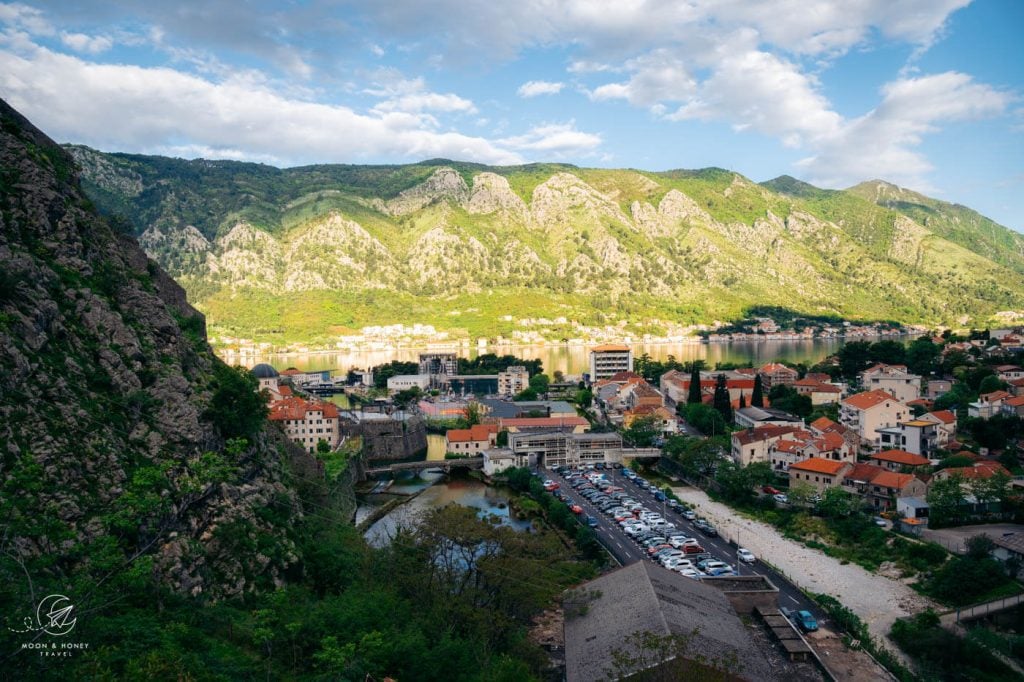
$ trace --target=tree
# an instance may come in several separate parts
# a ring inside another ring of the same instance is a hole
[[[593,402],[593,392],[589,389],[581,389],[576,392],[575,397],[575,401],[578,406],[584,409],[589,408]]]
[[[727,386],[727,380],[724,374],[719,374],[716,379],[716,382],[713,399],[713,406],[722,416],[726,424],[731,423],[733,418],[730,395]]]
[[[466,406],[464,410],[464,417],[468,427],[481,423],[484,413],[483,406],[479,403],[475,401],[470,401]]]
[[[751,406],[762,408],[764,407],[763,382],[760,374],[759,373],[755,375],[753,391],[751,402]]]
[[[818,505],[819,512],[824,516],[831,518],[839,518],[846,517],[854,513],[858,507],[858,500],[850,493],[838,487],[832,487],[825,490]]]
[[[688,423],[702,433],[706,435],[716,435],[726,433],[727,425],[719,412],[710,406],[702,404],[689,404],[677,408]]]
[[[739,401],[739,409],[743,409],[747,407],[746,402],[745,396],[741,391]]]
[[[513,398],[514,401],[536,401],[538,397],[537,393],[532,387],[528,387],[522,391]]]
[[[859,372],[866,368],[871,360],[871,346],[870,342],[864,341],[855,341],[844,344],[838,353],[839,365],[843,376],[849,379],[856,377]]]
[[[978,392],[981,394],[991,393],[1000,390],[1005,390],[1007,386],[1006,382],[1002,381],[997,375],[992,374],[984,377],[980,382],[978,388]]]
[[[250,439],[261,429],[268,413],[265,395],[258,391],[259,383],[250,371],[242,367],[231,367],[216,360],[212,385],[213,390],[211,400],[204,415],[217,426],[225,440],[242,437]]]
[[[1009,475],[1001,472],[997,472],[987,478],[975,478],[969,481],[968,487],[971,493],[980,505],[986,506],[992,503],[1001,502],[1005,499],[1009,489],[1009,485],[1012,479]]]
[[[790,487],[787,496],[790,504],[796,507],[802,507],[811,506],[812,500],[817,493],[817,489],[813,486],[806,482],[800,481]]]
[[[938,359],[941,353],[941,346],[933,343],[929,337],[923,336],[910,344],[906,351],[906,364],[910,372],[926,377],[935,371]]]
[[[630,426],[623,433],[623,438],[624,442],[634,447],[651,447],[659,434],[658,421],[654,416],[642,416],[633,420]]]
[[[722,460],[722,448],[711,439],[695,438],[684,436],[672,436],[667,439],[662,450],[664,455],[678,463],[686,476],[690,478],[701,478],[713,475],[718,465]]]
[[[564,382],[564,373],[558,369],[553,372],[553,379],[555,383],[560,383]]]
[[[538,395],[547,394],[550,382],[550,378],[544,374],[535,374],[529,378],[529,387]]]
[[[691,374],[688,393],[687,404],[698,404],[702,403],[701,381],[700,376],[700,371],[695,364]]]
[[[417,400],[422,396],[423,392],[418,386],[412,386],[412,387],[398,391],[392,399],[396,407],[404,410],[408,405]]]
[[[926,497],[929,507],[929,525],[933,527],[941,527],[957,521],[960,515],[960,508],[963,497],[961,487],[963,480],[958,474],[945,479],[933,481]]]
[[[810,396],[799,394],[795,388],[782,384],[773,386],[769,393],[769,397],[771,401],[772,407],[777,409],[804,417],[809,416],[813,410],[813,406]]]
[[[318,454],[322,456],[328,454],[330,451],[330,446],[328,442],[324,439],[319,439],[317,443],[316,449]]]

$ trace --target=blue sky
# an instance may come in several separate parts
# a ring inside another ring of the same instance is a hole
[[[513,4],[481,0],[336,0],[157,2],[146,0],[0,2],[0,94],[58,141],[84,143],[103,150],[261,161],[281,166],[323,162],[356,163],[408,162],[439,157],[499,164],[546,161],[655,170],[720,166],[761,181],[786,173],[820,186],[842,188],[877,177],[976,209],[1006,225],[1024,231],[1024,58],[1024,3],[1017,0],[636,0],[519,0]]]

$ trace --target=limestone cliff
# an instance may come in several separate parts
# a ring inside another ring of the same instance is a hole
[[[179,592],[214,599],[280,583],[297,559],[287,526],[302,513],[295,491],[285,481],[291,466],[303,466],[303,456],[251,414],[236,414],[247,399],[245,377],[220,363],[206,345],[204,318],[186,302],[185,291],[148,258],[132,236],[118,232],[96,213],[79,186],[73,159],[11,108],[0,101],[0,442],[0,547],[6,587],[20,591],[28,579],[34,584],[106,581],[139,570]],[[201,233],[185,231],[181,250],[199,254],[209,245]],[[169,237],[154,228],[145,237],[151,245]],[[123,189],[137,191],[137,183],[128,182]]]

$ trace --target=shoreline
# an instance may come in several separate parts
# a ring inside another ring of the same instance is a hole
[[[345,348],[278,351],[253,348],[237,350],[227,346],[213,346],[213,352],[219,356],[238,357],[255,356],[281,358],[320,355],[410,352],[414,351],[431,352],[455,352],[476,350],[477,354],[492,352],[500,356],[505,351],[532,348],[584,348],[603,343],[620,343],[633,347],[662,346],[675,345],[688,346],[744,344],[854,341],[910,337],[917,333],[911,330],[897,333],[889,333],[825,336],[770,338],[755,336],[748,338],[722,339],[705,339],[701,337],[688,337],[676,339],[600,341],[590,341],[582,343],[546,341],[526,344],[489,344],[485,346],[475,346],[470,343],[438,343],[422,345],[404,345],[379,348]]]

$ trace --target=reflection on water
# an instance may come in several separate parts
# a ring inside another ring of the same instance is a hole
[[[408,503],[397,508],[373,524],[365,533],[366,539],[374,546],[382,546],[388,543],[400,524],[410,524],[424,512],[453,503],[478,509],[482,514],[498,516],[502,523],[522,531],[530,526],[530,522],[518,520],[511,516],[508,506],[509,493],[504,490],[491,487],[473,479],[455,479],[438,483],[425,490]],[[369,511],[362,511],[364,501],[361,497],[357,518],[365,518]],[[382,496],[365,496],[369,498]]]
[[[446,452],[446,439],[444,435],[427,433],[427,453],[426,460],[431,461],[444,460]]]
[[[717,343],[708,344],[692,343],[631,344],[636,357],[646,353],[655,360],[666,360],[670,355],[681,361],[703,359],[711,366],[723,362],[763,364],[775,360],[813,364],[838,350],[845,342],[840,339],[812,339],[805,340]],[[248,367],[264,362],[279,368],[294,366],[301,370],[335,369],[337,374],[353,368],[372,367],[392,361],[416,361],[422,349],[400,349],[396,350],[315,353],[291,355],[257,354],[233,354],[224,350],[218,351],[228,364],[241,364]],[[527,359],[540,358],[547,374],[557,371],[572,375],[578,375],[588,371],[590,346],[561,346],[527,346],[491,347],[486,350],[499,355],[510,354]],[[475,358],[479,353],[475,347],[452,347],[452,351],[463,357]]]

